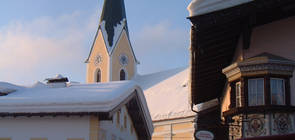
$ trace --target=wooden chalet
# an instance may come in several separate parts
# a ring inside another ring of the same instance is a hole
[[[193,0],[188,9],[192,13],[188,19],[192,22],[191,31],[191,97],[192,105],[205,104],[211,100],[216,99],[219,103],[208,109],[198,111],[197,127],[195,131],[204,130],[211,131],[214,135],[216,139],[231,139],[282,134],[294,133],[294,81],[294,60],[295,52],[293,30],[295,26],[294,18],[295,14],[295,0],[238,0],[226,5],[227,1],[213,0],[205,1],[197,0]],[[251,93],[248,83],[255,79],[262,78],[263,85],[262,94],[263,98],[261,103],[252,105],[248,102],[252,99],[247,93]],[[275,104],[272,97],[273,93],[270,80],[278,78],[284,86],[283,90],[284,102],[280,104]],[[280,133],[275,127],[275,118],[281,114],[286,118],[284,124],[287,122],[291,123],[284,132]],[[256,128],[251,130],[251,122],[256,116],[263,117],[262,122]],[[265,131],[254,134],[254,130],[261,131]],[[203,8],[205,7],[209,10],[204,12]],[[241,2],[234,5],[229,5],[236,2]],[[246,71],[251,68],[252,72]],[[239,121],[235,120],[238,115]],[[257,69],[260,65],[262,69]],[[266,61],[259,64],[262,60]],[[285,69],[280,69],[284,66]],[[269,123],[269,125],[263,124]]]

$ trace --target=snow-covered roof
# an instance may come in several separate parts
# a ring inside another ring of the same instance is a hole
[[[60,113],[91,112],[110,112],[117,107],[127,100],[135,93],[140,101],[140,108],[142,108],[146,123],[148,125],[150,134],[151,134],[153,130],[151,117],[150,116],[146,101],[144,97],[142,89],[133,81],[118,81],[116,82],[88,84],[70,83],[65,87],[59,88],[53,88],[44,83],[38,82],[31,87],[27,87],[19,86],[3,82],[0,82],[0,89],[12,89],[16,91],[5,96],[0,96],[0,113],[55,113],[62,112]]]
[[[115,82],[96,84],[70,84],[64,88],[52,88],[45,84],[38,82],[31,87],[24,87],[13,85],[8,83],[0,82],[0,89],[4,89],[5,87],[8,89],[15,89],[16,91],[9,95],[0,97],[0,112],[11,113],[24,113],[28,112],[32,113],[55,112],[107,112],[111,110],[118,105],[129,96],[135,90],[140,93],[141,91],[140,87],[135,84],[135,82],[129,81],[118,81],[120,82]],[[140,97],[144,95],[139,94]]]
[[[3,82],[1,83],[0,84],[0,96],[6,95],[16,91],[17,90],[21,89],[22,88],[9,83],[5,83]]]
[[[54,77],[52,78],[48,78],[45,80],[51,80],[60,79],[67,78],[61,75],[62,74],[58,74]]]
[[[175,69],[146,75],[137,75],[134,80],[141,86],[144,92],[153,121],[163,120],[170,119],[187,117],[195,115],[195,113],[191,111],[189,100],[189,91],[188,86],[189,72],[189,68],[179,68]]]
[[[16,91],[9,95],[0,97],[0,112],[13,113],[18,112],[16,113],[28,112],[32,113],[53,112],[107,112],[111,110],[119,104],[131,94],[135,90],[141,91],[141,88],[131,81],[127,81],[123,82],[114,82],[98,84],[70,84],[66,87],[62,88],[52,88],[42,83],[38,82],[32,87],[23,87],[1,82],[0,84],[0,88],[3,88],[9,86],[10,89],[16,89]]]
[[[217,11],[229,8],[246,3],[253,1],[254,0],[192,0],[192,1],[187,8],[191,17],[194,16],[202,15],[216,11]]]

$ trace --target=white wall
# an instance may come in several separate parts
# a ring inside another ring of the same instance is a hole
[[[6,118],[0,118],[0,137],[8,137],[13,139],[11,140],[30,140],[30,138],[46,138],[49,140],[67,140],[67,138],[83,138],[87,140],[89,139],[89,117],[33,117],[15,117],[17,118],[9,117],[10,118],[4,117]]]
[[[103,139],[101,135],[100,138],[100,140],[113,140],[112,136],[113,137],[115,137],[115,140],[137,140],[137,137],[135,129],[132,134],[129,127],[133,124],[132,123],[130,118],[128,114],[127,116],[127,128],[124,128],[124,116],[125,112],[127,115],[128,113],[126,107],[122,107],[120,113],[120,123],[118,126],[117,121],[117,117],[116,112],[113,117],[113,121],[101,121],[99,122],[100,128],[100,135],[104,133],[105,135]]]

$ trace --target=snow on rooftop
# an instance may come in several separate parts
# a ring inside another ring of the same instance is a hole
[[[44,79],[48,81],[51,80],[55,80],[59,79],[68,78],[61,75],[62,74],[57,74],[55,77],[51,78]]]
[[[16,85],[15,85],[5,82],[0,82],[0,93],[4,94],[8,94],[14,92],[18,90],[22,89],[24,88]]]
[[[139,83],[142,88],[143,89],[151,115],[153,121],[169,119],[186,117],[195,115],[195,113],[191,111],[189,100],[189,91],[187,86],[189,77],[189,68],[179,68],[171,70],[140,76],[141,75],[136,76],[134,80]]]
[[[32,113],[49,112],[104,112],[110,110],[119,104],[131,94],[135,90],[141,90],[134,82],[130,81],[121,81],[119,82],[115,82],[96,84],[72,84],[67,87],[61,88],[52,88],[40,82],[38,82],[31,87],[21,87],[6,83],[0,83],[0,87],[12,88],[17,90],[12,94],[8,94],[10,95],[0,97],[0,112],[13,113],[23,113],[28,112]]]
[[[119,23],[113,27],[114,31],[113,39],[110,43],[108,37],[111,37],[108,34],[107,30],[106,29],[106,22],[107,21],[103,20],[100,25],[102,33],[103,36],[106,43],[106,46],[109,54],[111,54],[112,51],[116,45],[118,40],[119,40],[119,38],[126,23],[126,19],[125,18],[121,20],[120,23]],[[110,45],[111,44],[113,45]]]
[[[61,74],[57,74],[55,78],[54,76],[55,79],[59,79],[66,78],[61,75]]]
[[[225,9],[229,8],[246,3],[253,1],[254,0],[192,0],[192,1],[189,5],[187,9],[188,9],[190,17],[191,16],[195,16],[202,15],[216,11]]]
[[[14,89],[14,92],[5,96],[0,96],[0,113],[45,113],[70,112],[68,113],[77,112],[109,112],[119,105],[131,96],[136,89],[136,94],[140,101],[140,107],[142,107],[146,123],[147,123],[150,135],[153,131],[152,122],[142,90],[134,81],[117,81],[115,82],[101,83],[89,84],[69,83],[67,87],[59,88],[53,88],[46,84],[39,82],[30,87],[23,87],[3,82],[0,82],[0,89]]]

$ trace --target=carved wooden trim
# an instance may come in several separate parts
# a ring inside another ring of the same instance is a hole
[[[264,94],[265,100],[264,98],[265,102],[265,105],[270,105],[271,103],[270,87],[270,76],[268,75],[264,77],[264,92],[265,90]]]
[[[241,86],[240,84],[241,92],[241,100],[242,106],[241,104],[242,107],[245,106],[245,87],[244,82],[245,84],[244,78],[240,78]]]
[[[244,94],[243,92],[244,96],[244,100],[241,101],[243,102],[245,107],[248,107],[248,78],[242,78],[244,82]]]
[[[284,79],[285,81],[285,101],[286,105],[290,106],[291,98],[290,93],[291,95],[290,88],[290,78],[286,78]]]

